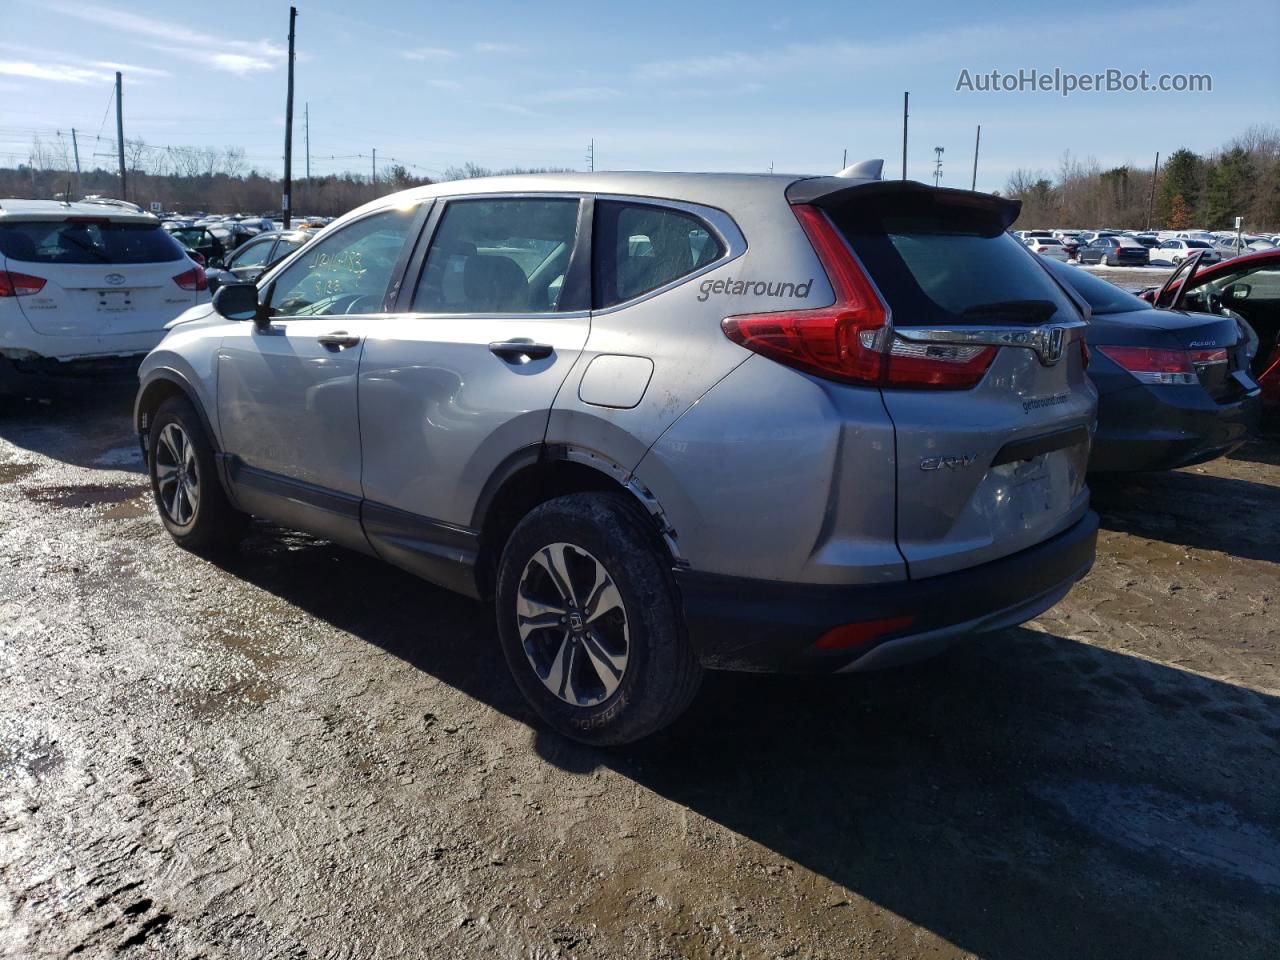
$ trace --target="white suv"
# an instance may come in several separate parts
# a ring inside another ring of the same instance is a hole
[[[0,201],[0,394],[50,396],[115,373],[131,380],[142,357],[163,338],[165,325],[187,309],[209,299],[205,273],[162,228],[157,218],[125,205],[4,199]]]

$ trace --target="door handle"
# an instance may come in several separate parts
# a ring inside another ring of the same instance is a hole
[[[335,331],[317,337],[317,341],[324,346],[341,349],[356,346],[360,340],[359,336],[350,334],[345,331]]]
[[[554,346],[547,344],[536,343],[530,339],[521,338],[506,341],[492,342],[488,345],[489,351],[507,362],[518,365],[527,363],[532,360],[546,358],[554,352]]]

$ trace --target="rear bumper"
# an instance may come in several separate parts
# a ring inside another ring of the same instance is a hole
[[[1089,472],[1119,472],[1167,470],[1205,462],[1230,453],[1257,432],[1263,399],[1258,392],[1231,403],[1219,404],[1198,386],[1134,386],[1108,392],[1100,381],[1099,419],[1089,463]]]
[[[43,358],[17,361],[0,356],[0,396],[28,397],[38,399],[78,398],[107,387],[136,386],[139,366],[146,352],[123,357],[112,357],[65,361]]]
[[[972,568],[925,579],[849,586],[798,584],[677,571],[690,641],[704,666],[717,669],[794,673],[819,673],[880,668],[916,660],[936,653],[966,635],[1004,628],[1030,619],[1057,603],[1093,565],[1098,527],[1098,516],[1091,511],[1068,530],[1027,550]],[[815,646],[833,627],[870,621],[900,621],[903,626],[857,646],[825,651]]]

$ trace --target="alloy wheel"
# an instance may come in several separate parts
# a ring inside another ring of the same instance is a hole
[[[181,528],[194,522],[200,499],[200,477],[194,447],[188,435],[178,423],[168,423],[161,429],[154,457],[154,469],[161,507],[170,521]]]
[[[547,689],[559,699],[576,707],[594,706],[608,699],[617,689],[625,674],[630,653],[628,619],[621,595],[608,570],[590,552],[570,543],[559,542],[540,548],[526,564],[521,576],[516,601],[517,625],[522,645],[531,667]]]

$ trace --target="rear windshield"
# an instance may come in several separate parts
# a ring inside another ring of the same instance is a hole
[[[1080,268],[1050,260],[1045,260],[1045,266],[1063,282],[1088,303],[1093,313],[1099,315],[1153,309],[1149,303],[1107,281]]]
[[[1187,248],[1206,249],[1211,248],[1211,244],[1205,241],[1193,240],[1188,240],[1186,241]]]
[[[112,222],[107,220],[85,220],[9,222],[0,223],[0,253],[12,260],[33,263],[64,264],[137,264],[175,261],[183,258],[183,251],[158,224]]]
[[[1035,324],[1079,319],[1079,314],[1064,290],[1047,274],[1034,254],[1007,232],[996,214],[976,207],[939,202],[929,195],[891,195],[853,202],[831,212],[832,218],[861,260],[892,311],[895,326],[924,326],[976,324]]]

